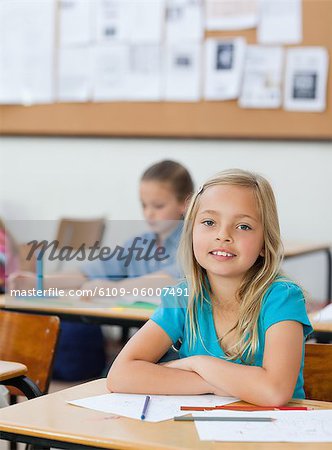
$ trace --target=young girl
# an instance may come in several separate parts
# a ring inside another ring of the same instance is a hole
[[[283,405],[293,397],[304,398],[303,382],[304,340],[312,329],[306,313],[303,293],[297,285],[281,276],[282,247],[275,198],[270,185],[263,177],[249,172],[235,169],[222,172],[205,183],[193,197],[186,215],[180,249],[186,280],[174,288],[164,289],[162,305],[140,331],[135,334],[116,359],[109,373],[107,382],[109,391],[137,393],[164,394],[197,394],[212,393],[238,397],[245,401],[259,405]],[[179,354],[180,359],[161,365],[156,363],[173,343],[180,339],[182,343]]]

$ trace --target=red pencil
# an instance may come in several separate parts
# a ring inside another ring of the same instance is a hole
[[[288,407],[268,406],[234,405],[223,405],[221,406],[181,406],[179,410],[186,411],[201,411],[222,410],[245,411],[274,411],[272,410],[279,411],[277,410],[284,411],[303,411],[310,410],[313,408],[305,407]]]

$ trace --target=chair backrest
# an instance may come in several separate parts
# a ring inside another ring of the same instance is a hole
[[[34,253],[28,260],[28,258],[29,254],[31,250],[31,245],[25,244],[19,244],[18,248],[19,252],[19,270],[26,271],[35,272],[36,268],[36,257]]]
[[[87,220],[82,220],[63,218],[59,224],[56,240],[58,240],[60,249],[65,246],[70,246],[75,249],[78,249],[83,243],[87,247],[92,246],[97,240],[101,242],[105,226],[105,220],[102,218]]]
[[[58,317],[54,316],[45,316],[23,313],[19,313],[7,311],[0,311],[0,360],[20,362],[28,367],[27,376],[35,382],[44,394],[48,391],[49,384],[60,326],[60,321]]]
[[[332,402],[332,344],[313,344],[307,343],[305,346],[304,379],[304,389],[306,394],[306,398],[313,400],[328,401]]]

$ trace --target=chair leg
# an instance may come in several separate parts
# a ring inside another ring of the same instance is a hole
[[[32,380],[25,376],[18,376],[20,377],[16,377],[0,382],[0,384],[3,384],[16,387],[18,389],[29,399],[35,398],[40,396],[43,395],[39,388]]]

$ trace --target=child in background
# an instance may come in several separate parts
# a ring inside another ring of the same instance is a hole
[[[176,255],[183,223],[182,219],[189,199],[193,192],[193,183],[189,173],[181,164],[173,161],[166,160],[155,164],[146,170],[143,174],[140,181],[140,198],[144,217],[151,231],[130,239],[122,246],[129,249],[135,238],[139,239],[138,246],[147,250],[154,241],[151,251],[152,256],[157,248],[163,247],[167,256],[163,261],[155,258],[138,260],[134,258],[126,268],[125,262],[114,258],[106,261],[97,260],[93,263],[86,264],[81,270],[86,277],[92,281],[83,284],[82,289],[107,288],[117,287],[119,289],[123,287],[128,291],[134,288],[154,288],[176,283],[181,276],[176,259]]]
[[[149,321],[133,337],[118,356],[110,370],[107,382],[110,391],[136,393],[165,394],[201,394],[210,393],[233,396],[257,405],[283,405],[293,397],[304,398],[303,382],[304,344],[305,339],[312,329],[306,313],[304,295],[298,286],[281,275],[282,246],[275,198],[270,184],[262,176],[237,169],[222,172],[205,183],[193,197],[186,215],[180,248],[186,281],[175,287],[164,290],[162,304]],[[156,363],[172,344],[180,339],[182,343],[179,353],[180,359],[162,365]]]
[[[18,268],[18,250],[14,240],[8,230],[5,226],[4,222],[0,219],[0,291],[3,292],[5,291],[6,279],[11,273],[15,272]]]
[[[134,258],[126,268],[124,261],[113,258],[103,261],[99,259],[84,264],[79,271],[70,273],[54,274],[44,277],[44,288],[80,289],[109,288],[125,288],[127,292],[134,288],[149,287],[156,288],[176,283],[180,276],[176,260],[176,254],[179,242],[187,200],[193,192],[193,184],[190,174],[181,164],[169,160],[165,160],[155,164],[147,169],[143,174],[140,181],[140,196],[144,217],[152,231],[140,236],[136,236],[129,240],[122,246],[126,249],[130,247],[135,237],[141,237],[140,245],[147,247],[155,240],[151,255],[158,247],[163,246],[168,257],[162,261],[154,259],[136,261]],[[105,359],[103,337],[100,327],[95,325],[69,322],[62,322],[59,342],[54,365],[54,378],[73,381],[91,378],[99,376],[106,363]],[[19,273],[11,277],[11,289],[26,289],[35,287],[35,274],[29,273]]]

